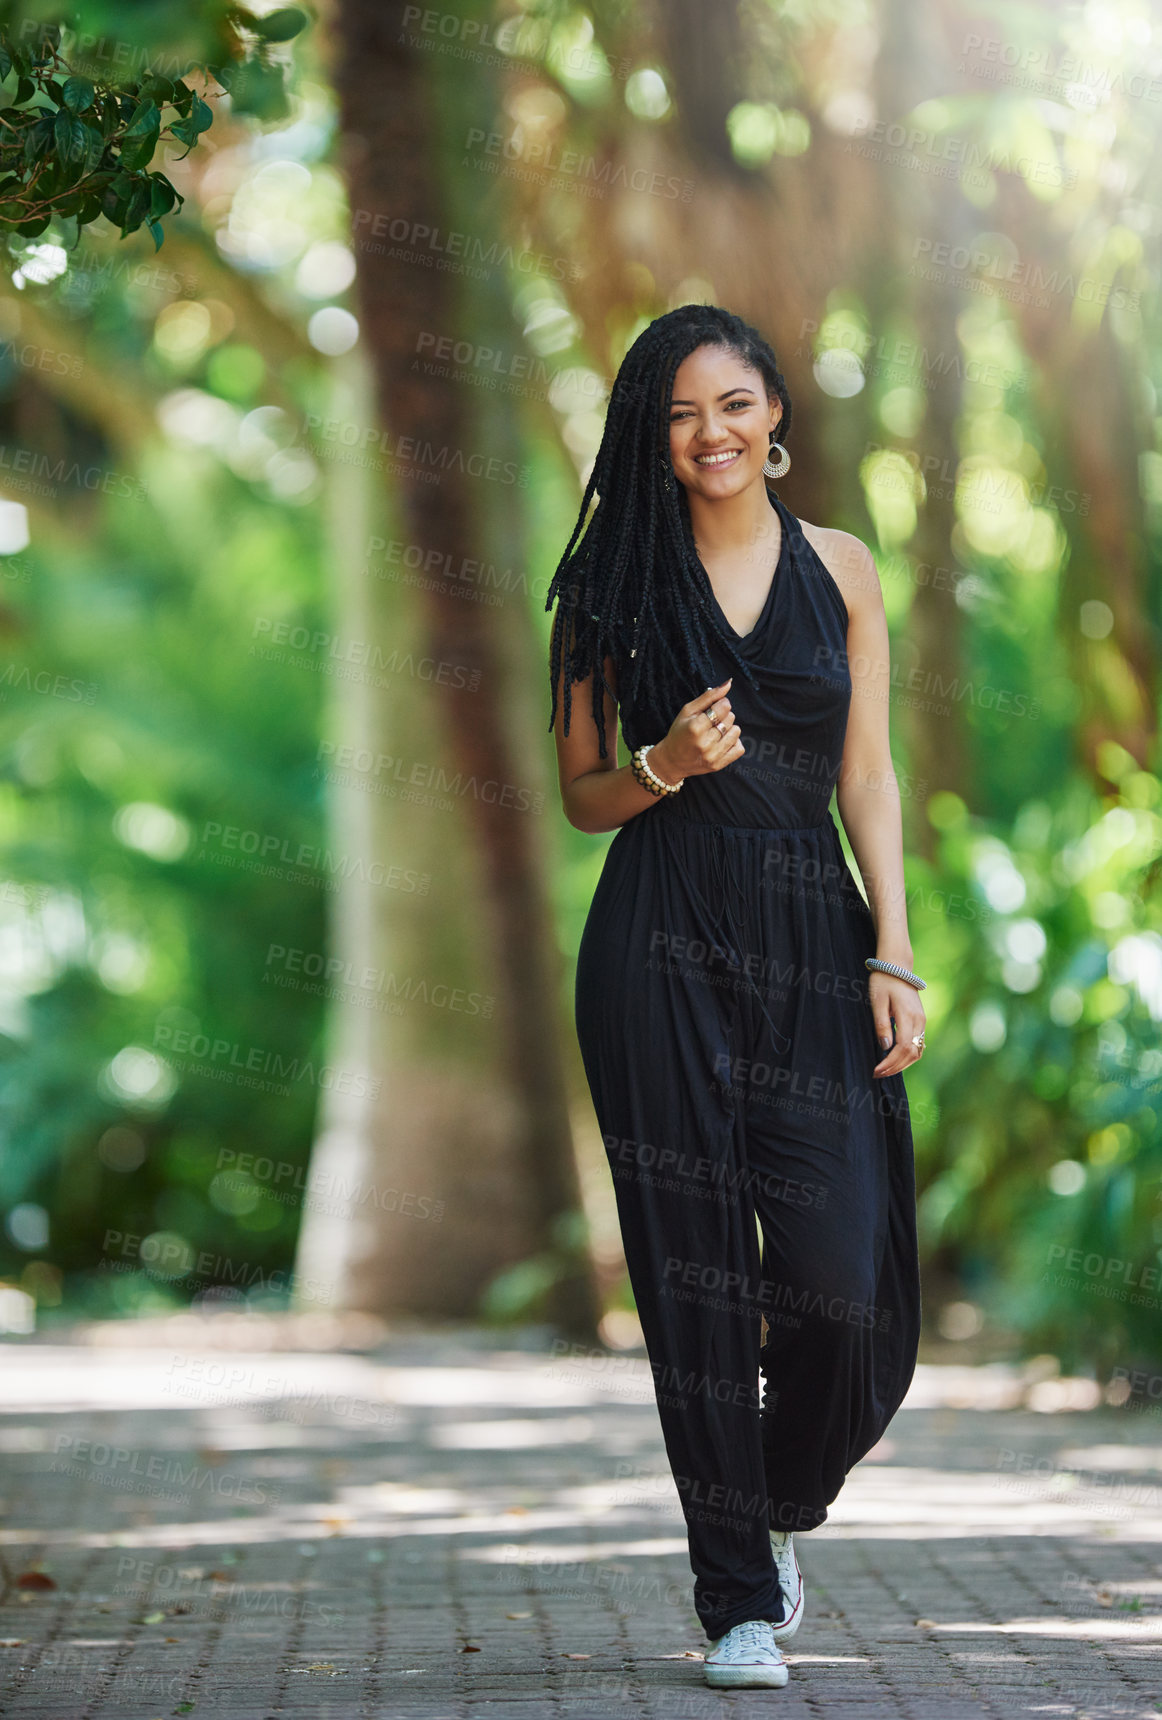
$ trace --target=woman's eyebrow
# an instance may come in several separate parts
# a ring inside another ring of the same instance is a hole
[[[725,391],[717,397],[719,400],[727,398],[730,395],[739,392],[753,393],[754,391],[744,385],[737,385],[736,387]],[[671,406],[681,404],[694,404],[694,402],[683,399],[671,399]]]

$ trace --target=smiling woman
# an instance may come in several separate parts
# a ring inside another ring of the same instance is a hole
[[[632,345],[617,376],[592,478],[548,598],[559,598],[550,665],[562,801],[571,823],[591,833],[615,829],[580,942],[575,990],[578,1038],[612,1173],[629,1274],[650,1360],[657,1405],[686,1521],[697,1611],[711,1641],[705,1673],[712,1686],[782,1685],[788,1677],[779,1646],[802,1620],[804,1591],[791,1535],[823,1524],[850,1468],[879,1441],[911,1382],[920,1327],[911,1128],[901,1071],[923,1052],[923,1015],[906,927],[899,805],[886,728],[887,633],[878,579],[868,550],[846,533],[802,523],[765,483],[786,470],[791,401],[769,345],[730,312],[691,304],[655,320]],[[828,807],[834,793],[869,893],[860,895]],[[620,768],[605,735],[619,721],[633,761]],[[601,499],[574,551],[593,493]],[[571,682],[590,697],[575,715]]]
[[[719,613],[736,636],[744,639],[755,629],[773,589],[779,563],[782,531],[777,514],[772,515],[761,489],[761,479],[784,409],[781,400],[768,401],[760,381],[740,357],[721,347],[705,345],[692,352],[681,366],[682,386],[691,390],[694,398],[674,396],[671,402],[669,448],[675,474],[684,487],[698,556],[710,579]],[[749,497],[754,519],[745,518],[739,531],[740,512],[715,505],[732,496]],[[768,564],[777,571],[768,577],[764,571]]]

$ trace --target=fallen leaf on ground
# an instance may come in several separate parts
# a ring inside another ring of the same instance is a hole
[[[935,1621],[925,1618],[920,1618],[915,1621],[916,1627],[930,1629],[935,1627]]]
[[[577,1660],[582,1660],[592,1658],[591,1654],[585,1653],[565,1653],[562,1657]]]
[[[509,1619],[521,1620],[530,1618],[534,1615],[526,1610],[522,1612],[510,1612],[505,1615]]]
[[[481,1649],[479,1645],[466,1645],[461,1648],[460,1652],[466,1653],[471,1652],[481,1652]]]
[[[54,1580],[44,1572],[37,1570],[30,1570],[22,1573],[17,1580],[18,1588],[29,1590],[54,1590],[57,1586]]]
[[[166,1615],[164,1611],[154,1611],[144,1616],[142,1620],[142,1624],[151,1624],[164,1621]]]

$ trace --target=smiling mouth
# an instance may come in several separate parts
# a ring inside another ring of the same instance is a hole
[[[693,456],[694,463],[712,468],[729,465],[743,453],[743,449],[736,449],[712,454]]]

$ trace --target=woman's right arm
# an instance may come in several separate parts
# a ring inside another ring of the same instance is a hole
[[[599,737],[592,710],[593,675],[573,684],[568,737],[564,734],[563,695],[565,669],[562,664],[554,726],[562,804],[567,819],[577,829],[596,835],[618,828],[662,799],[641,785],[633,775],[631,766],[616,764],[618,737],[617,702],[607,691],[603,693],[604,725],[609,756],[601,759]],[[727,698],[729,680],[683,705],[666,736],[660,736],[649,752],[647,761],[653,772],[667,782],[679,782],[687,776],[718,770],[744,752]],[[723,724],[724,734],[705,721],[692,722],[713,704],[715,719]],[[611,657],[604,660],[606,681],[616,689],[616,673]]]

